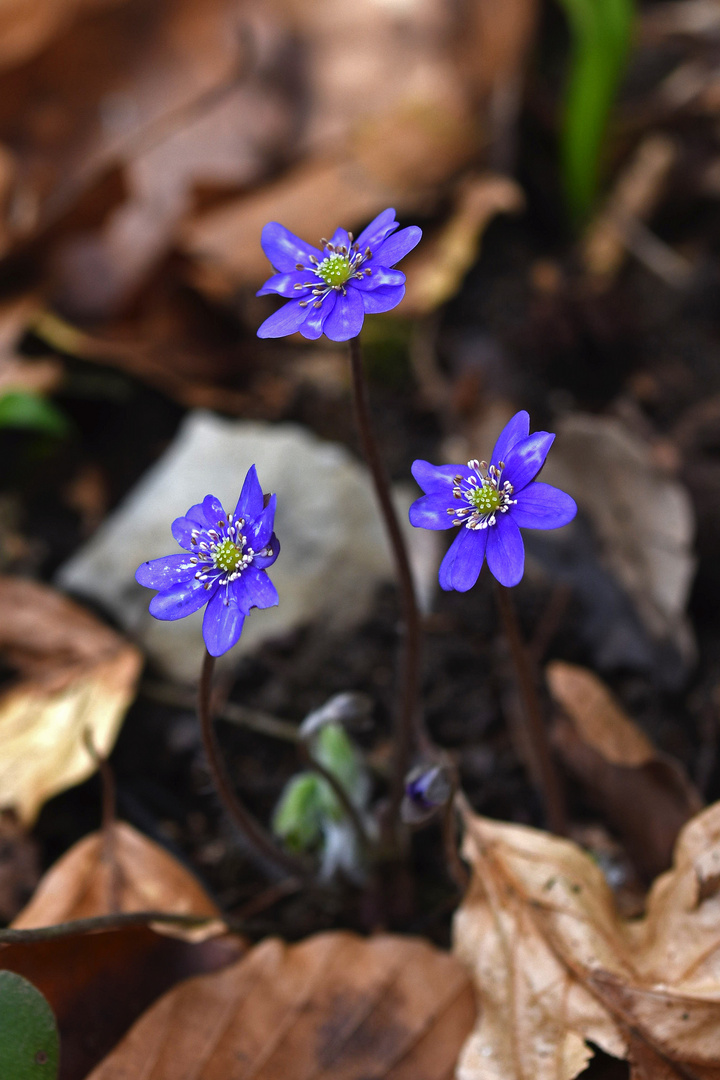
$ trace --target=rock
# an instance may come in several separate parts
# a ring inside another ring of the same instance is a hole
[[[276,529],[283,550],[270,575],[280,594],[279,607],[250,613],[233,656],[320,617],[342,632],[360,623],[367,613],[377,584],[394,578],[390,555],[367,472],[342,445],[324,442],[297,425],[226,420],[204,411],[190,412],[172,444],[91,539],[56,575],[60,587],[100,604],[132,635],[169,678],[194,682],[205,650],[201,634],[202,611],[175,622],[159,622],[148,614],[148,602],[153,594],[135,583],[134,573],[141,561],[180,551],[170,533],[171,522],[209,493],[217,495],[227,509],[233,509],[248,467],[255,462],[264,491],[278,493]],[[421,599],[427,607],[439,560],[435,535],[406,526]],[[407,522],[407,507],[416,494],[409,489],[395,492],[401,520]]]

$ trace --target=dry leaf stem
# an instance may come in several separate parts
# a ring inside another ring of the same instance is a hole
[[[371,424],[367,387],[359,338],[355,337],[349,341],[356,419],[363,452],[372,477],[383,520],[393,553],[398,581],[405,635],[402,663],[402,690],[395,731],[393,774],[391,789],[391,821],[397,821],[404,792],[405,780],[414,746],[423,741],[422,723],[419,706],[419,676],[422,627],[406,545],[392,500],[389,480]]]
[[[540,789],[549,828],[558,835],[568,835],[568,830],[564,792],[560,777],[553,758],[547,730],[543,718],[533,669],[527,649],[522,637],[516,610],[510,589],[497,583],[495,592],[504,632],[508,642],[515,671],[521,699],[520,715],[524,724],[525,741],[531,763],[531,767]]]
[[[224,806],[232,819],[263,861],[268,861],[295,875],[307,876],[307,868],[303,862],[284,851],[244,805],[235,794],[220,754],[211,716],[210,697],[215,658],[206,652],[202,668],[198,698],[198,710],[205,753],[214,784]]]

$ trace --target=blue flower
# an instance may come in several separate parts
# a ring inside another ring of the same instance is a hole
[[[568,524],[576,516],[577,506],[570,496],[553,486],[534,480],[544,463],[555,436],[547,432],[529,433],[529,414],[522,410],[512,418],[499,436],[489,464],[475,460],[468,462],[467,467],[458,465],[435,466],[426,461],[416,460],[412,467],[413,476],[426,494],[414,502],[410,509],[411,525],[437,530],[457,525],[462,527],[443,559],[439,573],[439,583],[444,590],[467,591],[475,584],[486,556],[489,570],[502,585],[514,586],[521,580],[524,569],[524,546],[519,528],[552,529]]]
[[[282,337],[298,331],[312,341],[324,334],[333,341],[346,341],[360,334],[365,314],[389,311],[401,302],[405,291],[405,275],[392,267],[413,249],[421,239],[421,229],[415,225],[399,231],[394,209],[386,209],[356,239],[344,229],[338,228],[330,241],[322,240],[323,249],[312,247],[275,221],[264,226],[261,241],[263,250],[277,272],[259,289],[258,296],[273,293],[292,299],[262,323],[257,333],[260,338]]]
[[[150,602],[149,611],[157,619],[172,621],[185,617],[207,604],[203,622],[203,638],[210,654],[217,657],[229,650],[239,639],[245,618],[253,607],[267,608],[278,604],[278,595],[265,570],[276,561],[280,547],[273,531],[277,496],[264,497],[254,465],[248,470],[234,514],[226,514],[218,499],[210,495],[172,523],[172,534],[185,552],[145,562],[138,569],[135,576],[139,584],[159,591]]]

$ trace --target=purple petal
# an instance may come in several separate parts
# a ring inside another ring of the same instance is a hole
[[[135,579],[141,585],[150,589],[166,590],[193,577],[198,568],[196,564],[190,564],[187,554],[175,554],[168,556],[144,562],[136,570]]]
[[[287,273],[280,273],[270,277],[255,295],[260,296],[270,294],[276,294],[289,298],[303,298],[318,281],[317,276],[313,274],[312,270],[294,271]],[[307,288],[297,289],[296,285],[307,286]]]
[[[517,585],[523,576],[525,555],[523,541],[518,526],[508,513],[497,515],[496,524],[485,530],[488,534],[487,547],[487,558],[488,566],[492,574],[502,585],[510,587]]]
[[[453,525],[453,515],[448,514],[448,509],[457,500],[453,499],[451,490],[424,495],[415,501],[409,509],[409,521],[415,527],[437,530],[447,529]]]
[[[296,332],[305,320],[307,316],[307,307],[299,305],[304,302],[300,300],[292,300],[287,303],[262,323],[257,332],[257,336],[261,338],[276,338],[286,336]]]
[[[335,306],[337,294],[333,291],[323,299],[320,307],[318,309],[311,304],[308,309],[309,313],[305,321],[300,328],[301,334],[307,339],[312,340],[316,340],[322,335],[326,321]]]
[[[239,607],[247,614],[253,606],[263,609],[278,605],[279,598],[275,587],[265,571],[250,565],[232,585]]]
[[[514,415],[500,434],[493,450],[490,462],[496,465],[500,462],[505,462],[510,450],[519,442],[527,438],[529,434],[529,413],[523,410]]]
[[[208,600],[216,587],[214,582],[209,590],[204,588],[209,582],[202,582],[193,577],[189,581],[174,588],[157,594],[149,603],[149,612],[156,618],[166,621],[173,621],[191,614],[203,606]]]
[[[527,486],[517,494],[517,505],[513,506],[509,512],[517,525],[523,527],[541,529],[552,529],[564,526],[574,519],[578,508],[572,497],[554,486],[541,482],[534,482]]]
[[[473,473],[467,466],[450,464],[443,466],[436,466],[425,460],[418,459],[413,462],[411,469],[413,477],[426,494],[442,491],[451,496],[455,476],[460,475],[466,479]]]
[[[404,285],[406,280],[405,276],[401,271],[393,270],[383,266],[374,266],[371,274],[360,279],[356,278],[352,280],[352,285],[362,291],[372,291],[381,286],[393,286]]]
[[[203,502],[203,510],[210,527],[214,529],[223,528],[227,522],[225,512],[219,500],[214,495],[207,495]]]
[[[204,530],[209,527],[200,503],[196,506],[191,508],[187,515],[174,520],[171,527],[172,535],[179,545],[189,551],[196,551],[196,545],[192,543],[192,532],[199,530]]]
[[[234,646],[240,637],[245,617],[232,595],[228,596],[228,590],[220,587],[209,602],[204,615],[202,631],[207,651],[213,656],[220,656]]]
[[[332,312],[324,323],[324,331],[327,337],[334,341],[346,341],[358,335],[362,327],[365,309],[363,303],[363,299],[357,290],[349,288],[345,296],[338,292],[336,302]]]
[[[235,519],[241,518],[246,521],[255,519],[263,510],[264,502],[263,493],[257,475],[256,467],[254,463],[247,472],[234,514]]]
[[[365,229],[357,239],[358,248],[363,253],[368,246],[374,252],[382,243],[399,225],[395,218],[395,209],[389,208],[377,216]]]
[[[394,309],[402,300],[405,293],[405,285],[398,286],[382,286],[370,292],[357,292],[362,297],[365,313],[381,313]]]
[[[252,565],[260,569],[268,568],[275,562],[280,552],[280,544],[274,532],[265,547],[270,547],[272,553],[265,556],[255,555]]]
[[[348,251],[350,248],[350,243],[348,231],[343,228],[338,228],[331,238],[330,242],[336,249],[344,245]]]
[[[291,272],[296,270],[298,263],[310,268],[310,256],[314,255],[319,261],[323,257],[321,251],[308,244],[277,222],[270,222],[263,227],[261,239],[261,245],[264,252],[275,269],[281,272]]]
[[[260,514],[245,531],[249,546],[255,551],[259,551],[265,547],[269,541],[273,530],[277,498],[274,493],[270,498],[267,505]]]
[[[246,568],[233,584],[238,601],[242,607],[247,603],[247,611],[253,607],[264,608],[277,606],[280,602],[280,598],[275,587],[265,571],[254,565]]]
[[[418,245],[422,237],[422,230],[417,226],[411,226],[401,230],[387,239],[377,250],[373,250],[373,263],[389,267],[393,266]]]
[[[439,572],[439,582],[442,589],[446,591],[456,590],[462,592],[468,591],[476,582],[482,568],[487,540],[488,529],[473,530],[463,527],[448,550],[441,564]]]
[[[551,446],[555,438],[554,434],[543,432],[536,432],[527,438],[519,441],[507,454],[505,460],[506,467],[502,475],[502,481],[509,480],[516,493],[522,489],[533,480],[542,467]]]

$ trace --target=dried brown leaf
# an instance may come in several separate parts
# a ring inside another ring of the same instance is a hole
[[[477,259],[483,234],[490,221],[499,213],[518,213],[524,206],[524,197],[521,189],[511,178],[498,175],[486,174],[466,179],[459,187],[455,208],[439,233],[428,240],[402,264],[408,279],[403,311],[407,315],[426,315],[453,297],[458,290],[465,276]]]
[[[651,890],[644,919],[626,921],[618,917],[611,893],[598,866],[576,844],[524,827],[489,821],[463,809],[466,828],[465,854],[473,869],[472,885],[456,917],[456,952],[473,971],[481,1005],[480,1023],[463,1050],[458,1072],[460,1080],[517,1080],[530,1076],[543,1080],[569,1080],[582,1070],[591,1053],[589,1041],[616,1056],[632,1059],[636,1077],[716,1077],[720,1072],[720,897],[716,891],[702,899],[702,876],[720,864],[720,804],[715,804],[689,822],[678,839],[673,869],[660,877]]]
[[[622,709],[603,682],[593,673],[581,667],[557,661],[547,666],[549,691],[564,711],[555,720],[554,742],[566,765],[581,780],[607,820],[619,833],[640,872],[650,879],[670,866],[674,843],[681,828],[703,805],[702,798],[677,760],[659,751]]]
[[[122,821],[112,825],[103,833],[94,833],[77,842],[44,876],[31,900],[14,921],[13,928],[23,929],[53,925],[68,921],[121,912],[148,911],[216,917],[219,922],[191,931],[181,930],[167,923],[167,931],[190,940],[201,940],[214,934],[222,927],[220,911],[193,875],[164,849]]]
[[[232,1079],[337,1080],[451,1080],[458,1052],[475,1018],[474,996],[465,972],[452,957],[419,940],[386,935],[364,940],[350,933],[323,933],[293,947],[271,938],[253,949],[243,960],[220,974],[191,980],[171,991],[139,1020],[116,1050],[92,1073],[92,1080],[175,1080],[181,1067],[184,1080],[225,1080]]]
[[[22,821],[31,824],[46,799],[90,776],[96,767],[83,742],[84,732],[90,731],[95,748],[104,756],[110,752],[127,707],[132,700],[142,661],[139,651],[81,607],[45,585],[25,579],[0,576],[0,650],[23,677],[0,696],[0,723],[3,735],[0,757],[0,789],[3,806],[14,808]]]

